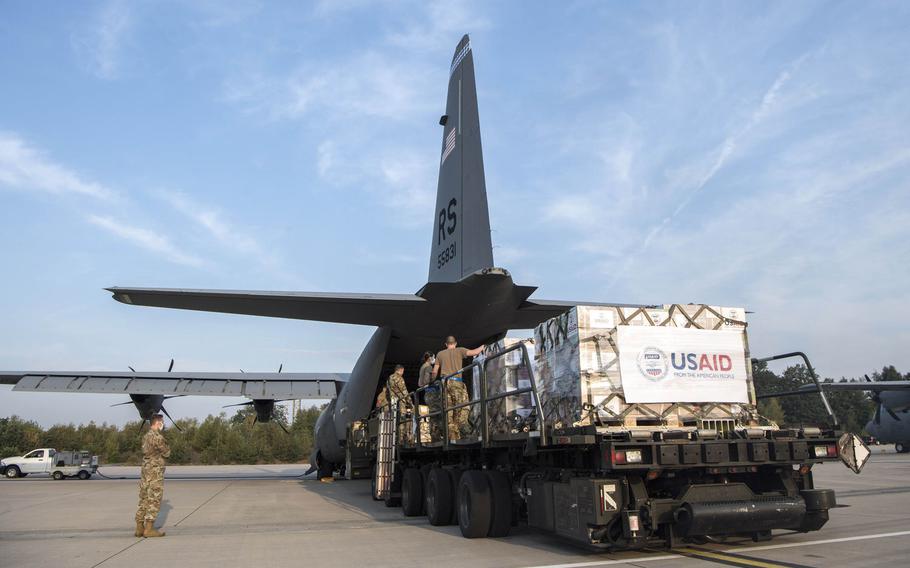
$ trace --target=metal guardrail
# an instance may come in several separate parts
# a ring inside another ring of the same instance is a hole
[[[481,426],[480,442],[483,448],[490,447],[489,404],[498,400],[530,393],[533,397],[533,404],[537,411],[537,429],[540,435],[540,445],[546,445],[547,433],[545,418],[540,410],[540,400],[536,381],[527,348],[523,341],[485,358],[482,362],[474,362],[448,375],[434,379],[430,384],[419,388],[409,394],[413,410],[408,417],[398,419],[398,425],[409,422],[411,438],[417,448],[428,447],[421,439],[420,425],[422,421],[430,421],[438,416],[440,420],[440,432],[443,438],[443,447],[447,449],[453,442],[448,436],[449,415],[462,408],[472,408],[480,404]],[[528,371],[530,387],[524,387],[490,395],[486,379],[487,367],[494,361],[520,349],[522,356],[522,364]],[[472,379],[479,382],[480,397],[466,402],[448,406],[447,385],[455,377],[462,378],[469,369],[472,373]],[[430,410],[426,415],[420,415],[419,410],[420,395],[434,388],[440,389],[440,407],[436,410]],[[391,406],[391,400],[386,405]]]
[[[792,352],[761,358],[755,358],[751,359],[752,364],[765,362],[769,362],[782,359],[798,357],[804,361],[811,378],[818,390],[819,395],[828,414],[832,421],[832,427],[837,428],[839,424],[836,416],[830,404],[822,387],[822,384],[809,360],[808,356],[803,352]]]

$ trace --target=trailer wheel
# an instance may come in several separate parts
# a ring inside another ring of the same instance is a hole
[[[11,479],[19,477],[21,473],[18,467],[14,465],[8,466],[5,473],[6,477]]]
[[[446,470],[439,468],[433,468],[429,473],[426,488],[426,509],[428,520],[432,526],[444,526],[452,523],[454,497],[455,491],[451,476]]]
[[[410,468],[405,470],[402,482],[402,493],[401,498],[403,515],[410,517],[418,516],[422,513],[424,497],[423,496],[423,477],[419,469]]]
[[[55,471],[53,474],[53,479],[58,481],[64,479],[64,474],[60,471]]]
[[[81,480],[85,480],[89,479],[90,475],[87,471],[83,470],[79,470],[81,471],[78,474],[78,478]]]
[[[493,470],[487,470],[486,473],[491,489],[492,511],[492,515],[490,528],[488,536],[493,537],[506,537],[510,531],[512,523],[512,494],[511,480],[508,474],[501,471]]]
[[[482,470],[470,470],[463,473],[458,487],[458,513],[459,525],[463,536],[467,538],[478,538],[485,537],[489,534],[491,526],[493,504],[492,493],[489,480]]]

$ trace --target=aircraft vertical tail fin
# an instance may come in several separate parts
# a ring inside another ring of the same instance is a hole
[[[488,208],[485,183],[473,60],[469,36],[465,35],[456,47],[451,66],[445,115],[440,120],[443,130],[437,194],[428,282],[455,282],[480,269],[493,267],[493,260]]]

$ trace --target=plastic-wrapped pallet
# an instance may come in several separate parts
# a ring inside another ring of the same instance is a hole
[[[475,360],[485,367],[485,377],[488,397],[531,387],[530,373],[535,361],[535,352],[533,340],[528,339],[507,338],[485,346],[483,352]],[[512,434],[538,429],[533,411],[533,398],[530,392],[498,398],[489,402],[487,409],[491,435]],[[527,364],[521,349],[517,349],[496,357],[495,355],[519,343],[523,343],[528,354]],[[480,384],[475,384],[474,399],[478,399]]]
[[[549,424],[558,428],[592,424],[617,428],[642,427],[701,427],[753,423],[754,394],[746,333],[745,310],[695,304],[649,307],[576,306],[538,326],[535,331],[537,378],[543,412]]]

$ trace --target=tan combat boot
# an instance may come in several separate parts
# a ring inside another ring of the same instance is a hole
[[[137,537],[142,537],[144,534],[144,522],[141,520],[137,520],[136,523],[136,527],[134,535]]]
[[[166,533],[162,531],[161,532],[155,529],[153,525],[153,521],[144,521],[144,531],[143,536],[147,538],[156,537],[164,537]]]

